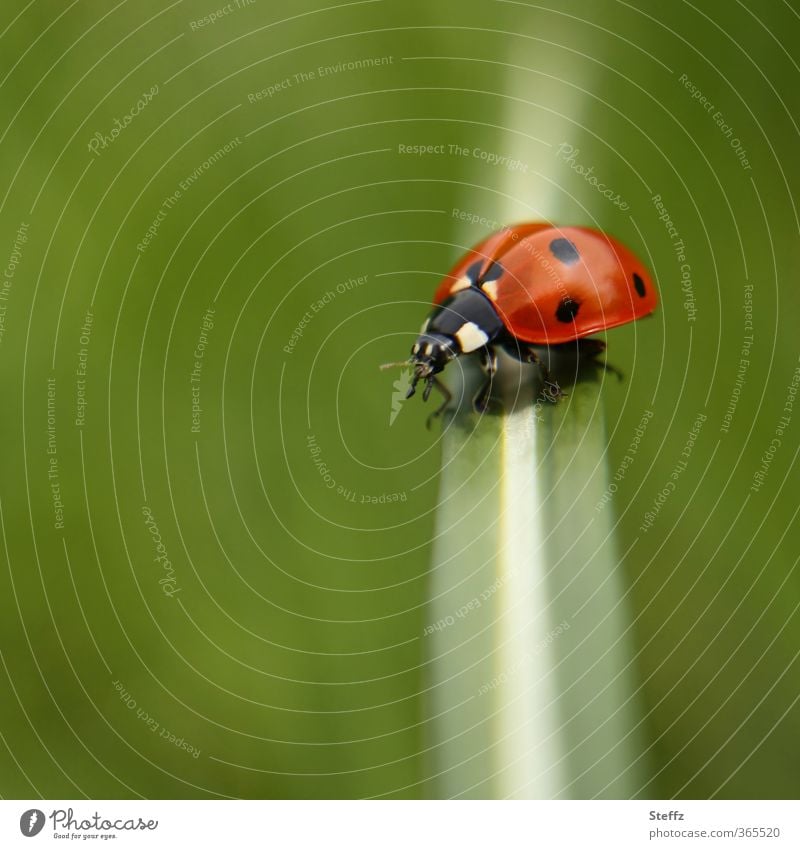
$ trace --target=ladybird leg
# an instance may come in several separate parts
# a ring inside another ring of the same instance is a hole
[[[522,354],[522,361],[537,365],[539,369],[544,385],[543,394],[546,400],[556,403],[560,397],[566,397],[566,393],[562,391],[557,381],[553,379],[549,370],[533,347],[523,345],[519,347],[519,352],[514,354],[519,358],[519,353]]]
[[[416,386],[420,378],[417,372],[413,376],[405,397],[406,400],[411,398],[415,394],[416,390]]]
[[[472,399],[472,405],[475,412],[482,413],[486,412],[488,405],[488,401],[494,377],[498,366],[497,359],[497,355],[494,349],[490,347],[484,347],[480,353],[480,366],[485,376],[485,380]]]
[[[607,347],[605,341],[599,339],[582,337],[576,340],[580,356],[585,357],[592,357],[597,356],[605,351]]]
[[[557,380],[553,378],[549,370],[538,356],[535,351],[532,350],[530,362],[538,365],[541,377],[544,384],[542,394],[545,400],[555,403],[562,397],[567,397],[567,393],[563,392]]]
[[[444,399],[441,405],[428,416],[426,420],[426,427],[430,430],[433,420],[441,416],[452,400],[452,394],[442,382],[435,377],[433,377],[430,385],[434,386],[441,394]]]
[[[588,338],[577,339],[578,353],[581,358],[595,358],[605,351],[607,346],[603,340]],[[621,382],[624,378],[624,373],[616,367],[606,361],[600,363],[606,371],[613,373]]]

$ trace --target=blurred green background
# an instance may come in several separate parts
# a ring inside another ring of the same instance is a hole
[[[651,764],[641,797],[790,797],[800,796],[797,531],[800,410],[789,390],[798,379],[798,142],[800,14],[796,3],[516,2],[497,0],[273,4],[264,0],[45,4],[13,1],[0,12],[2,96],[0,370],[3,382],[0,591],[0,792],[5,797],[426,797],[434,794],[427,723],[426,591],[439,464],[438,431],[424,429],[428,409],[414,399],[391,421],[394,374],[375,366],[405,356],[438,279],[467,247],[505,223],[540,218],[607,229],[645,258],[657,277],[663,303],[654,318],[610,332],[608,357],[627,377],[604,382],[610,471],[619,469],[644,413],[653,415],[611,502],[633,613],[636,668]],[[673,492],[648,521],[699,416],[706,416]]]

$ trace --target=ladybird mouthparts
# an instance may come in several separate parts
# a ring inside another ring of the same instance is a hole
[[[406,397],[409,398],[415,394],[417,383],[422,380],[426,383],[423,393],[423,400],[427,401],[435,382],[435,375],[442,371],[448,362],[452,360],[457,354],[455,341],[447,335],[435,333],[423,333],[418,338],[411,351],[411,362],[414,367],[414,373]]]
[[[430,395],[434,382],[434,366],[429,362],[424,362],[417,361],[411,383],[406,394],[406,400],[415,394],[417,383],[421,380],[425,380],[425,387],[423,391],[423,401],[427,401]]]

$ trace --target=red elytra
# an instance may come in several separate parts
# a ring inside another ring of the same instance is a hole
[[[596,332],[631,322],[654,311],[658,303],[658,295],[650,274],[636,255],[617,240],[600,231],[584,227],[555,227],[541,221],[516,225],[493,234],[469,251],[446,276],[435,293],[434,304],[440,304],[467,287],[477,285],[491,301],[507,330],[518,340],[536,345],[552,345],[573,341]]]
[[[538,363],[552,401],[563,395],[539,356],[536,347],[577,343],[581,356],[594,356],[606,348],[601,340],[584,340],[590,334],[624,324],[652,313],[659,302],[655,286],[643,263],[625,246],[603,232],[583,227],[558,227],[542,222],[531,222],[500,230],[469,251],[442,281],[434,296],[434,307],[416,339],[407,362],[414,367],[407,398],[414,394],[417,383],[425,381],[423,397],[426,401],[435,385],[447,399],[434,416],[444,409],[450,394],[436,376],[457,357],[476,353],[487,378],[472,402],[476,410],[484,409],[497,363],[496,348],[526,363]]]

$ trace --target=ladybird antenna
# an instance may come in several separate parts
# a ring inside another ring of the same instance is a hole
[[[391,368],[400,367],[406,367],[412,364],[412,360],[408,359],[403,361],[398,362],[386,363],[379,366],[379,370],[386,370]]]

